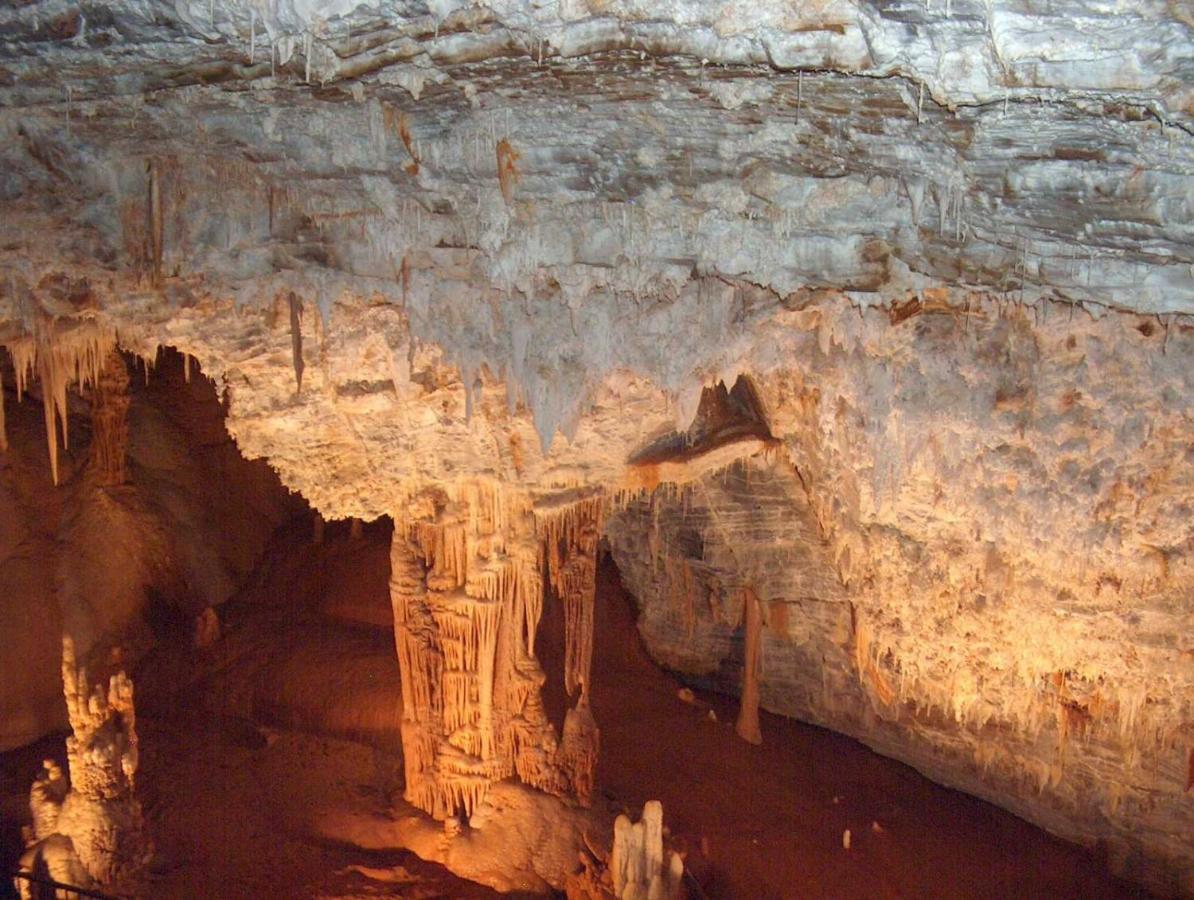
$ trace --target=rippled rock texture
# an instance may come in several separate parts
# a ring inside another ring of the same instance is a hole
[[[654,657],[696,682],[737,692],[743,675],[743,598],[753,591],[765,613],[761,689],[763,706],[851,734],[945,782],[991,799],[1061,834],[1088,841],[1104,839],[1129,873],[1170,891],[1190,883],[1190,764],[1194,757],[1194,675],[1192,550],[1189,335],[1150,352],[1147,323],[1118,318],[1035,327],[1021,312],[981,317],[922,316],[796,354],[803,366],[760,379],[761,392],[787,453],[744,461],[677,491],[664,488],[630,502],[607,526],[615,560],[640,604],[640,630]]]

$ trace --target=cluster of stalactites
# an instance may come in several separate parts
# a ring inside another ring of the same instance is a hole
[[[591,498],[540,515],[526,494],[481,481],[452,486],[410,510],[410,517],[396,525],[392,546],[391,591],[404,704],[402,726],[408,801],[437,818],[474,814],[492,783],[515,774],[527,784],[555,794],[573,793],[586,802],[591,794],[598,733],[586,700],[592,652],[592,611],[595,582],[595,555],[601,520],[601,498]],[[583,701],[567,717],[562,745],[547,718],[539,693],[545,677],[535,655],[535,638],[542,612],[544,588],[541,573],[545,557],[555,585],[565,602],[569,691],[581,689]]]
[[[59,478],[58,453],[60,431],[62,447],[69,447],[69,423],[66,391],[73,385],[82,387],[99,385],[107,358],[115,346],[115,333],[92,323],[85,323],[61,330],[49,320],[40,323],[34,335],[8,343],[7,348],[13,361],[18,401],[22,400],[30,379],[35,376],[39,378],[42,389],[48,451],[53,482],[57,486]],[[0,390],[0,434],[3,434],[2,390]],[[6,437],[0,437],[0,449],[6,449]]]

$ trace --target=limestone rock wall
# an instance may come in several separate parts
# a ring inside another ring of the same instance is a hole
[[[1154,321],[1122,316],[1034,321],[1021,310],[989,308],[973,317],[919,314],[897,322],[858,318],[842,332],[814,331],[812,345],[787,337],[788,360],[755,381],[786,452],[745,461],[681,490],[638,496],[608,521],[608,536],[627,585],[640,600],[640,630],[656,659],[702,683],[737,691],[742,668],[741,596],[748,586],[764,601],[766,620],[762,666],[763,706],[851,734],[947,783],[988,798],[1061,834],[1084,840],[1106,839],[1127,873],[1171,891],[1192,886],[1190,765],[1194,755],[1194,556],[1190,333],[1164,334]]]

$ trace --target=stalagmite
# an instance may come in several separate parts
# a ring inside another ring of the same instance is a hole
[[[2,374],[0,374],[0,452],[5,452],[8,448],[5,414],[4,395],[4,390]]]
[[[743,605],[745,640],[743,682],[740,710],[736,725],[736,733],[751,744],[762,744],[762,737],[759,724],[759,675],[761,643],[762,617],[759,600],[752,588],[744,590]]]
[[[150,856],[141,808],[134,791],[139,758],[132,683],[123,671],[111,675],[106,686],[92,683],[88,670],[76,661],[73,640],[63,637],[62,673],[67,712],[72,732],[66,743],[70,781],[70,791],[64,791],[60,771],[48,762],[30,794],[35,824],[32,840],[21,861],[23,868],[34,870],[40,865],[60,869],[74,883],[129,887],[139,878]]]
[[[614,895],[622,900],[669,900],[680,897],[684,870],[682,858],[674,851],[668,852],[665,865],[662,818],[664,813],[660,801],[648,801],[644,806],[641,821],[633,825],[627,816],[621,815],[615,820],[613,845],[609,862],[609,869]]]
[[[31,789],[30,804],[33,838],[38,841],[45,840],[56,832],[61,807],[69,790],[69,784],[57,762],[51,759],[43,760],[43,768],[34,781]]]

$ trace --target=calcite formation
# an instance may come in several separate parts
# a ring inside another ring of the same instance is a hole
[[[615,820],[613,844],[609,864],[614,896],[622,900],[668,900],[682,895],[683,861],[675,851],[669,851],[666,856],[663,838],[663,809],[659,801],[648,801],[644,806],[640,822],[633,823],[623,814]]]
[[[391,579],[396,643],[403,689],[402,739],[406,774],[406,799],[438,819],[469,819],[483,802],[490,785],[514,774],[527,784],[555,794],[570,793],[587,802],[592,790],[598,733],[588,708],[587,690],[591,661],[597,535],[601,508],[601,497],[552,503],[539,510],[526,494],[495,483],[478,482],[431,493],[410,505],[392,540]],[[568,712],[562,745],[544,711],[539,691],[545,677],[535,655],[535,638],[544,601],[541,574],[546,556],[552,582],[563,597],[567,622],[565,679],[569,692],[582,688],[577,708]]]
[[[685,872],[683,858],[679,853],[665,846],[662,803],[649,800],[644,806],[640,822],[635,823],[625,814],[618,815],[614,823],[612,844],[608,853],[593,855],[591,844],[586,846],[589,852],[581,854],[583,864],[580,871],[568,878],[564,889],[569,900],[673,900],[685,896],[683,881]]]
[[[122,356],[113,347],[108,353],[93,387],[91,420],[93,431],[90,446],[90,466],[100,486],[116,486],[124,483],[128,442],[128,410],[130,402],[128,395],[129,378],[126,364]]]
[[[73,641],[66,637],[63,646],[63,680],[72,734],[66,742],[70,780],[69,791],[60,768],[49,760],[31,790],[31,804],[34,826],[30,845],[21,862],[26,871],[48,870],[68,884],[97,885],[128,888],[142,874],[150,855],[140,804],[135,794],[138,751],[132,683],[122,670],[112,675],[106,685],[93,684],[86,668],[76,664]]]
[[[52,319],[45,317],[38,321],[32,335],[6,345],[12,360],[18,403],[35,373],[41,388],[48,450],[53,481],[57,485],[59,478],[58,456],[60,438],[63,445],[69,446],[68,389],[73,386],[93,388],[97,393],[120,394],[122,389],[108,359],[115,348],[115,335],[109,330],[95,327],[93,323],[81,323],[76,327],[61,327]],[[113,409],[114,440],[121,437],[118,423],[121,415],[118,409]],[[116,378],[116,383],[101,386],[106,364],[109,380]],[[114,459],[103,463],[109,467],[116,464]]]
[[[1073,838],[1108,840],[1142,878],[1189,887],[1194,700],[1191,437],[1194,286],[1191,16],[1180,4],[994,0],[764,4],[617,1],[264,3],[229,0],[81,5],[42,0],[0,12],[0,333],[6,386],[39,375],[52,462],[70,384],[94,385],[112,342],[145,359],[172,345],[220,384],[233,437],[329,519],[394,517],[393,590],[410,798],[439,818],[467,817],[491,780],[512,772],[553,792],[588,793],[597,734],[588,706],[591,550],[603,534],[640,599],[648,645],[669,666],[705,676],[727,661],[724,687],[757,686],[762,705],[836,727]],[[566,687],[578,697],[558,743],[538,708],[534,626],[543,594],[540,560],[566,611]],[[744,658],[741,622],[758,650],[757,665]]]
[[[751,588],[746,588],[742,599],[744,636],[743,671],[740,713],[735,727],[738,735],[748,742],[758,744],[762,742],[759,720],[759,685],[762,632],[762,613],[759,599]]]
[[[1036,323],[1019,309],[992,305],[979,316],[842,317],[847,334],[810,333],[788,349],[804,365],[756,380],[785,454],[746,460],[677,490],[638,497],[609,518],[606,531],[626,584],[640,600],[642,634],[655,658],[705,684],[737,692],[747,656],[743,601],[752,594],[763,602],[760,692],[763,706],[854,735],[936,778],[993,800],[1059,833],[1089,842],[1104,841],[1123,870],[1172,893],[1190,879],[1188,766],[1194,718],[1194,654],[1188,638],[1194,593],[1189,515],[1194,494],[1189,452],[1190,331],[1165,336],[1155,322],[1124,317],[1057,319]]]

